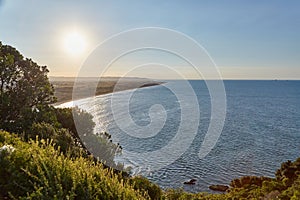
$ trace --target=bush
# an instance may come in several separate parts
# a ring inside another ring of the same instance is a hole
[[[69,153],[73,156],[76,156],[80,154],[80,149],[79,145],[77,145],[69,130],[64,128],[56,128],[54,127],[50,124],[42,122],[43,123],[34,123],[31,128],[31,135],[30,133],[31,139],[35,139],[35,138],[47,140],[47,139],[52,140],[54,144],[55,144],[57,148],[59,146],[61,151],[65,154]]]
[[[131,178],[129,182],[133,185],[134,189],[139,190],[143,192],[145,192],[149,195],[152,200],[156,200],[161,199],[162,195],[162,192],[159,186],[151,182],[147,179],[141,176],[138,176]]]
[[[93,120],[93,116],[85,111],[78,108],[79,107],[76,107],[72,108],[56,108],[55,111],[55,115],[57,119],[58,123],[60,123],[61,127],[70,130],[74,136],[74,137],[79,138],[83,136],[84,135],[89,135],[93,134],[95,123]],[[77,123],[77,127],[76,128],[75,122]]]
[[[137,191],[130,184],[108,169],[104,169],[101,164],[97,164],[91,159],[80,157],[72,158],[57,151],[51,141],[47,140],[24,142],[17,137],[6,132],[0,131],[0,147],[9,145],[15,149],[13,152],[7,152],[7,150],[2,150],[0,154],[0,198],[35,199],[146,199],[150,197]]]
[[[230,186],[234,188],[245,188],[253,186],[257,186],[261,187],[264,181],[269,181],[273,179],[265,177],[248,176],[245,176],[238,179],[235,179],[231,181]]]

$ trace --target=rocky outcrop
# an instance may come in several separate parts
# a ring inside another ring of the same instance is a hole
[[[208,187],[210,188],[209,189],[216,191],[224,192],[228,190],[229,188],[229,186],[223,185],[212,185]]]
[[[183,183],[189,185],[194,185],[195,184],[197,180],[196,179],[192,179]]]

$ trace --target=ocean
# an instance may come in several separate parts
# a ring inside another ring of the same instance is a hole
[[[126,166],[132,167],[132,173],[143,175],[164,188],[181,188],[190,192],[209,191],[208,186],[214,184],[229,184],[232,179],[249,175],[274,177],[275,172],[280,166],[282,162],[300,157],[300,81],[256,81],[227,80],[223,81],[226,94],[226,114],[223,128],[212,150],[203,158],[198,157],[200,149],[208,130],[212,114],[211,110],[212,104],[211,93],[208,89],[205,81],[196,80],[188,81],[173,81],[167,80],[165,84],[133,90],[123,91],[75,101],[59,105],[65,107],[76,105],[92,114],[96,123],[95,132],[107,131],[112,137],[113,142],[121,144],[123,151],[122,155],[117,156],[115,160],[122,163]],[[193,178],[198,180],[195,185],[184,185],[183,182]],[[192,94],[184,88],[187,83],[193,90]],[[172,148],[163,149],[173,144]],[[181,100],[179,96],[187,97]],[[125,101],[122,97],[129,97]],[[193,97],[197,100],[196,106]],[[180,131],[182,136],[178,137]]]

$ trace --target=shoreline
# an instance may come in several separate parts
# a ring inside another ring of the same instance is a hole
[[[104,91],[100,89],[99,91],[98,87],[94,96],[97,96],[105,95],[128,90],[136,89],[141,88],[145,88],[149,87],[158,86],[163,84],[167,82],[147,82],[149,83],[144,83],[144,84],[138,87],[134,87],[130,86],[122,88],[118,88],[115,90],[104,90]],[[73,86],[70,94],[70,91],[66,92],[67,98],[65,95],[63,99],[64,100],[59,100],[53,104],[52,105],[56,107],[69,102],[80,100],[93,97],[93,96],[87,95],[84,93],[80,94],[80,98],[74,99],[72,98]],[[55,88],[55,92],[57,89],[60,90],[58,89],[60,88]],[[61,97],[57,97],[58,99]]]

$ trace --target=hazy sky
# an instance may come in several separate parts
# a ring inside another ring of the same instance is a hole
[[[90,52],[101,42],[112,35],[129,29],[143,27],[162,27],[176,30],[193,38],[205,48],[219,67],[222,77],[226,79],[300,79],[300,0],[293,0],[285,1],[269,0],[233,1],[229,0],[219,1],[144,1],[140,0],[132,1],[104,1],[96,0],[82,1],[66,0],[62,1],[48,0],[0,0],[0,39],[2,43],[14,46],[24,55],[33,59],[41,65],[47,65],[52,76],[76,76],[81,65]],[[65,44],[69,34],[75,31],[79,33],[85,47],[81,53],[74,55],[66,49]],[[148,62],[154,54],[145,52],[142,54],[126,58],[126,63],[135,63],[135,59],[145,57]],[[186,71],[186,63],[174,59],[173,63],[179,70]],[[117,69],[113,73],[109,75],[118,75]]]

